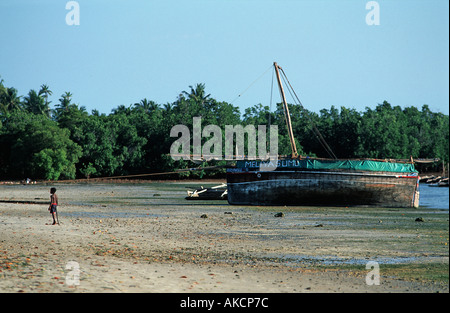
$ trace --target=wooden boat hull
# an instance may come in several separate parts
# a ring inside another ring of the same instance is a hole
[[[233,169],[227,173],[228,202],[233,205],[314,205],[337,206],[366,206],[389,207],[411,207],[418,206],[418,176],[401,173],[334,171],[296,170],[270,171],[249,171],[245,169]]]

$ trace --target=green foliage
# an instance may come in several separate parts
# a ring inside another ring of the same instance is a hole
[[[75,178],[76,169],[75,165],[81,155],[81,147],[69,139],[69,131],[66,129],[61,129],[56,122],[51,120],[43,115],[38,115],[24,111],[18,111],[12,115],[3,123],[3,127],[0,133],[0,144],[2,148],[0,154],[0,162],[2,165],[2,176],[15,178],[34,177],[49,179],[68,178]]]
[[[362,114],[357,133],[359,137],[357,151],[359,155],[365,154],[369,157],[378,158],[408,158],[409,155],[415,158],[439,158],[448,162],[449,158],[449,152],[448,148],[449,138],[449,118],[441,113],[432,113],[429,109],[427,105],[423,105],[421,113],[417,108],[411,107],[402,110],[399,106],[393,107],[385,101],[373,110],[368,109]]]
[[[82,165],[80,171],[80,173],[84,175],[86,178],[90,178],[90,176],[97,173],[97,172],[96,168],[91,164],[93,163],[89,163],[86,165]]]
[[[5,86],[0,78],[0,179],[22,179],[26,177],[50,180],[113,176],[119,175],[168,172],[195,166],[191,161],[182,160],[174,161],[169,154],[171,145],[177,139],[169,136],[171,128],[178,124],[186,125],[192,134],[193,117],[202,117],[202,128],[208,125],[218,125],[221,129],[224,143],[225,125],[278,125],[279,137],[279,154],[290,155],[291,149],[283,109],[280,103],[273,113],[268,107],[258,104],[246,109],[242,117],[238,108],[229,103],[217,101],[205,92],[205,84],[198,84],[181,93],[176,101],[161,105],[145,98],[129,106],[120,105],[107,115],[94,110],[89,114],[84,107],[72,103],[72,95],[69,91],[61,95],[53,110],[49,108],[51,91],[47,85],[41,85],[39,92],[31,89],[25,97],[20,96],[15,88]],[[296,105],[290,105],[291,121],[299,155],[330,157],[313,132],[313,125],[323,136],[335,154],[340,158],[439,158],[449,162],[449,116],[432,112],[426,104],[422,108],[393,106],[386,101],[372,109],[367,107],[364,113],[343,107],[320,110],[319,114],[304,109]],[[224,168],[213,171],[186,172],[170,175],[171,178],[224,175]],[[201,165],[206,166],[214,164],[225,165],[227,161],[212,161]],[[202,137],[202,144],[209,139]]]
[[[32,160],[33,171],[35,176],[42,177],[48,180],[58,180],[60,176],[64,173],[63,177],[68,178],[75,178],[75,166],[68,157],[66,150],[61,148],[55,149],[46,148],[37,153],[34,154]]]

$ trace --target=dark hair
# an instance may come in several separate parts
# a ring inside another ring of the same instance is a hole
[[[52,187],[50,191],[51,193],[55,193],[56,192],[56,188]]]

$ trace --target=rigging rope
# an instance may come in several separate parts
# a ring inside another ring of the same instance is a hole
[[[270,129],[271,123],[271,115],[272,107],[273,93],[273,89],[275,69],[273,69],[272,74],[272,79],[271,90],[269,106],[269,122],[268,120],[269,127]]]
[[[211,170],[216,169],[223,168],[226,166],[220,165],[216,166],[211,166],[203,167],[189,168],[181,169],[173,171],[156,173],[137,174],[129,175],[116,176],[104,177],[98,177],[81,179],[61,180],[56,181],[59,183],[73,183],[87,181],[105,180],[114,179],[134,178],[137,177],[156,176],[174,174],[199,170]],[[43,181],[42,183],[48,183],[47,181]]]
[[[332,158],[337,159],[337,158],[330,146],[329,146],[316,126],[316,125],[312,119],[309,115],[307,111],[303,106],[295,91],[289,81],[283,69],[280,66],[279,70],[280,69],[282,74],[282,78],[285,83],[289,88],[287,88],[290,94],[293,99],[295,104],[298,104],[302,110],[302,111],[306,116],[308,118],[312,125],[314,134],[322,146],[329,155]],[[299,103],[295,103],[296,99]]]
[[[266,70],[265,70],[263,74],[262,74],[254,81],[243,91],[229,104],[232,104],[240,97],[249,89],[260,79],[273,67],[272,65]]]

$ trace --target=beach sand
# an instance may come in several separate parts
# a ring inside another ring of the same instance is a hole
[[[116,184],[108,183],[74,184],[0,185],[0,293],[71,292],[80,293],[92,292],[209,293],[249,292],[253,293],[380,292],[448,292],[448,281],[399,277],[384,269],[389,264],[415,265],[420,264],[436,264],[446,267],[448,278],[448,212],[419,209],[332,208],[296,207],[255,207],[231,206],[225,201],[185,201],[185,186],[198,186],[198,182],[156,182],[136,184]],[[48,209],[49,189],[55,185],[60,202],[58,209],[60,224],[52,226]],[[367,285],[366,278],[373,268],[365,269],[368,261],[379,263],[380,285]],[[275,217],[276,212],[283,212],[285,217]],[[425,222],[414,221],[419,215]]]

